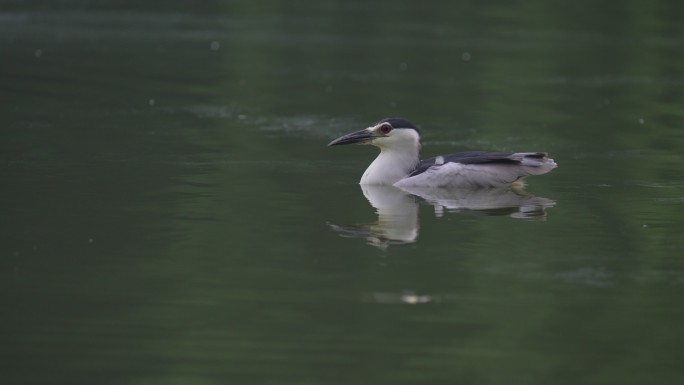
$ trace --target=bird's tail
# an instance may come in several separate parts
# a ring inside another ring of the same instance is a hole
[[[557,165],[553,159],[549,158],[547,153],[543,152],[526,152],[524,153],[516,153],[512,154],[511,158],[519,161],[521,166],[524,166],[524,170],[530,175],[539,175],[547,173],[557,167]]]

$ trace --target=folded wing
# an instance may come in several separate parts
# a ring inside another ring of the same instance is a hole
[[[547,173],[556,167],[556,163],[543,152],[506,153],[498,152],[473,151],[469,152],[458,153],[426,159],[421,161],[416,169],[406,178],[398,182],[397,185],[409,186],[413,185],[432,186],[466,186],[497,187],[513,183],[527,176]]]

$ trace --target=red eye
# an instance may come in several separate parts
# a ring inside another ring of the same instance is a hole
[[[388,134],[392,129],[392,126],[388,124],[385,124],[380,127],[380,131],[384,134]]]

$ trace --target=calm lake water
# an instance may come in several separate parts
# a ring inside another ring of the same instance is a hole
[[[684,384],[684,25],[682,4],[668,1],[622,2],[617,9],[586,0],[561,6],[542,3],[347,1],[286,2],[214,1],[201,3],[97,0],[84,2],[0,1],[1,195],[0,237],[2,309],[0,338],[5,384]],[[377,151],[367,146],[325,147],[330,140],[389,116],[407,117],[424,129],[424,156],[467,150],[549,151],[560,167],[550,174],[530,179],[526,195],[498,192],[403,193],[393,189],[361,189],[357,181]]]

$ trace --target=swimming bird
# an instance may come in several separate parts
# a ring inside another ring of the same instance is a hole
[[[420,161],[421,141],[421,132],[415,125],[403,118],[386,118],[365,129],[342,136],[330,142],[328,146],[352,144],[369,144],[380,148],[380,153],[363,174],[360,181],[360,185],[392,185],[398,187],[501,187],[520,183],[526,176],[546,174],[558,166],[545,152],[523,152],[513,153],[482,151],[472,151],[438,156]]]

